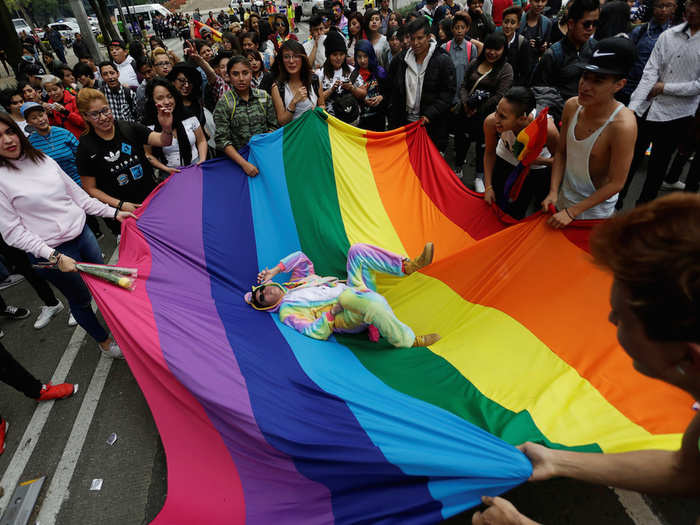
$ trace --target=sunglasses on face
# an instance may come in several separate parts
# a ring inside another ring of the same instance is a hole
[[[583,28],[585,29],[589,29],[593,27],[597,27],[598,25],[598,20],[587,20],[582,23]]]
[[[176,78],[175,80],[181,84],[184,85],[191,85],[191,82],[186,78]]]

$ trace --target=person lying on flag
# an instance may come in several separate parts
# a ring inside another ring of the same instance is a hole
[[[375,329],[394,347],[422,347],[432,345],[441,338],[437,333],[416,336],[410,327],[401,322],[395,315],[385,298],[376,292],[375,271],[397,276],[407,276],[432,263],[434,250],[433,243],[427,243],[419,256],[412,260],[368,244],[355,244],[349,248],[347,259],[347,283],[335,277],[321,277],[315,273],[312,261],[301,251],[291,253],[272,269],[265,268],[258,275],[259,286],[252,286],[252,291],[245,294],[245,301],[257,310],[278,312],[281,322],[312,338],[326,340],[334,333],[356,333],[370,329],[370,337]],[[290,272],[292,280],[283,284],[270,281],[281,272]]]

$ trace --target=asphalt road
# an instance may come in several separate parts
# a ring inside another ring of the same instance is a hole
[[[6,451],[0,458],[0,485],[5,493],[0,499],[0,513],[4,510],[10,495],[17,483],[43,476],[47,477],[36,508],[29,523],[81,525],[85,524],[122,525],[148,523],[161,509],[167,493],[167,477],[164,452],[149,409],[125,361],[112,361],[101,357],[94,342],[80,329],[67,326],[67,309],[42,330],[35,330],[32,326],[41,304],[31,288],[24,282],[1,292],[7,303],[31,308],[32,316],[22,321],[0,321],[0,327],[6,334],[2,342],[33,374],[44,381],[66,377],[68,381],[81,384],[78,394],[70,399],[39,405],[0,382],[0,413],[11,422]],[[525,513],[545,524],[692,525],[700,514],[700,503],[687,499],[649,497],[616,492],[607,488],[566,480],[524,485],[505,495]],[[106,261],[115,254],[115,240],[104,226],[105,238],[100,241]],[[453,525],[470,523],[471,511],[446,521]],[[100,491],[90,491],[94,479],[104,480]],[[112,446],[106,442],[113,432],[118,438]],[[640,190],[638,183],[630,192],[634,198]],[[173,40],[167,43],[178,52],[178,43]],[[464,182],[469,184],[473,175],[467,174]]]

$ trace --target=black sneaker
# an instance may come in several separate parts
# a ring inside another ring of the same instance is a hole
[[[11,319],[16,320],[27,318],[31,313],[28,309],[20,307],[12,306],[7,306],[4,311],[0,312],[0,316]]]

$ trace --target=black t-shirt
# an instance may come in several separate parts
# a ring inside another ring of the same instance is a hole
[[[92,131],[81,137],[76,158],[79,175],[96,177],[96,187],[111,196],[128,202],[141,203],[156,186],[152,167],[145,156],[144,147],[152,130],[137,122],[116,121],[115,126],[115,135],[111,141],[103,140]]]

